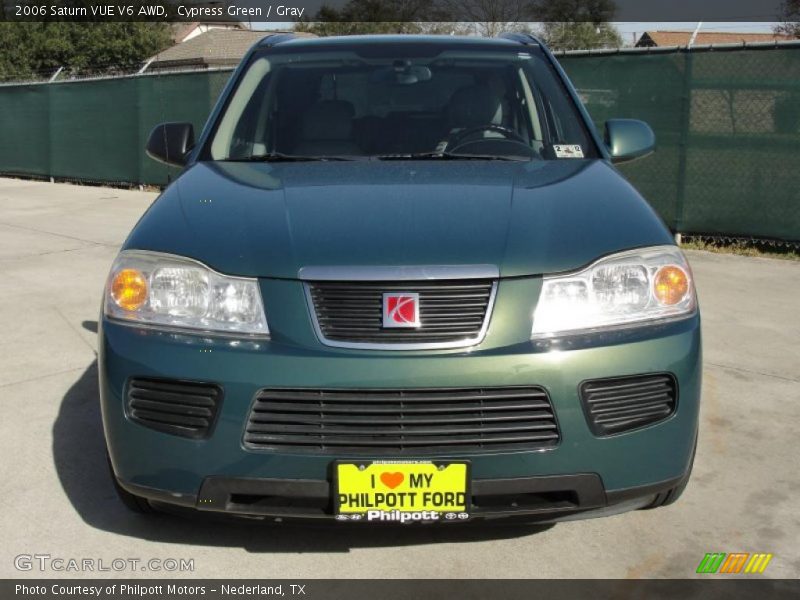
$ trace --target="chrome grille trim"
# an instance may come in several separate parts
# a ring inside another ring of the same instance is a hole
[[[489,283],[489,297],[480,327],[475,334],[464,338],[450,341],[426,342],[378,342],[348,341],[329,338],[321,326],[312,290],[314,282],[304,282],[303,286],[309,312],[315,333],[322,344],[332,347],[369,350],[403,350],[408,351],[421,350],[463,348],[474,346],[482,342],[488,330],[495,302],[498,284],[498,280],[494,280]],[[444,289],[448,284],[457,285],[458,280],[428,280],[415,282],[395,281],[344,281],[336,283],[349,284],[368,283],[374,285],[386,284],[388,291],[393,291],[390,287],[402,284],[403,290],[411,292],[421,286],[429,286],[433,284],[441,284]],[[381,306],[377,305],[376,309],[380,315]]]

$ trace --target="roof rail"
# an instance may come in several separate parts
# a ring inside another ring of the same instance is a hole
[[[293,33],[281,33],[279,34],[274,34],[265,36],[262,40],[258,42],[258,47],[271,47],[284,42],[294,39],[298,37]]]
[[[517,32],[502,32],[495,37],[505,39],[526,45],[534,45],[543,46],[544,44],[536,37],[529,33]]]

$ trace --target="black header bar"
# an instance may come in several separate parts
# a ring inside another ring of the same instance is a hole
[[[172,22],[189,21],[282,22],[320,20],[318,13],[324,4],[326,20],[380,22],[487,22],[501,19],[507,22],[611,21],[616,22],[775,22],[785,20],[783,0],[604,0],[577,0],[578,10],[574,10],[575,3],[556,0],[373,0],[367,3],[356,0],[109,0],[0,0],[3,9],[0,20],[19,21],[153,21]]]
[[[795,599],[800,593],[800,580],[774,580],[745,576],[735,579],[708,575],[701,579],[685,580],[373,580],[331,580],[311,579],[299,580],[141,579],[36,579],[0,580],[0,596],[5,600],[88,600],[167,600],[190,599],[216,600],[246,598],[250,600],[268,600],[274,598],[302,600],[406,600],[446,599],[459,600],[485,598],[501,598],[505,600],[530,600],[534,598],[591,598],[595,600],[634,598],[653,600],[668,598],[715,600],[744,598]]]

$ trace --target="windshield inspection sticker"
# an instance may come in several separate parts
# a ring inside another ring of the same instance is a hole
[[[584,158],[584,154],[580,145],[554,145],[553,148],[557,158]]]

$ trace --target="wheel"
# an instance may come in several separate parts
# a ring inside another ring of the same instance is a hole
[[[697,444],[697,436],[696,436],[692,455],[688,471],[685,476],[676,486],[658,494],[650,505],[643,507],[643,511],[670,505],[677,501],[683,493],[687,486],[692,472],[695,459]]]
[[[119,483],[111,464],[110,458],[107,453],[107,462],[109,467],[109,471],[117,496],[126,507],[131,511],[140,514],[153,514],[157,512],[146,498],[133,494],[124,489]]]

